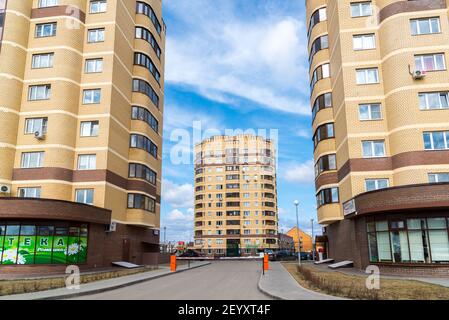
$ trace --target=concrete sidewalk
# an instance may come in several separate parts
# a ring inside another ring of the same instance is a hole
[[[87,283],[80,285],[80,289],[76,289],[70,290],[66,288],[62,288],[36,292],[4,296],[0,296],[0,300],[39,300],[62,299],[70,298],[94,294],[125,287],[131,285],[155,279],[204,266],[210,264],[210,262],[192,262],[189,269],[187,264],[178,266],[177,271],[172,273],[168,267],[161,267],[156,270],[134,274],[132,275]]]
[[[270,262],[270,269],[261,275],[258,286],[259,290],[275,299],[284,300],[342,300],[342,298],[332,296],[312,291],[301,286],[298,283],[282,265],[280,262]]]

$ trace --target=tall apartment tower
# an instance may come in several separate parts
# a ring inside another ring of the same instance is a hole
[[[160,187],[162,144],[162,120],[164,100],[164,69],[165,27],[162,17],[162,0],[0,0],[0,254],[0,270],[10,270],[20,264],[41,264],[44,272],[60,264],[76,263],[88,267],[108,266],[111,261],[128,261],[138,263],[150,263],[159,251]]]
[[[278,247],[277,239],[278,225],[277,202],[275,147],[273,142],[259,136],[249,135],[238,135],[236,136],[215,136],[204,140],[199,144],[195,146],[195,211],[194,226],[195,248],[209,255],[224,256],[254,255],[266,249],[274,249]]]
[[[448,8],[445,0],[424,0],[408,1],[386,0],[361,1],[339,0],[306,0],[309,51],[311,102],[313,121],[317,208],[319,223],[325,226],[325,234],[328,240],[327,255],[337,261],[348,260],[361,269],[373,263],[385,271],[420,273],[427,272],[447,274],[449,267],[449,109],[447,60],[449,56],[449,33]]]

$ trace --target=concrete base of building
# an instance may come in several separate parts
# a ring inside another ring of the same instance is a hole
[[[70,202],[45,199],[26,199],[0,198],[0,227],[9,225],[32,226],[51,226],[65,228],[73,226],[87,226],[87,256],[82,263],[71,262],[54,264],[22,264],[24,260],[11,264],[4,264],[0,253],[0,272],[4,273],[27,274],[49,274],[65,272],[67,265],[71,264],[78,265],[81,270],[88,270],[111,267],[111,263],[117,261],[125,261],[140,265],[155,265],[166,262],[164,257],[160,257],[159,234],[156,230],[140,226],[128,225],[117,223],[115,232],[106,232],[107,227],[110,223],[111,215],[110,210]],[[17,235],[18,241],[18,251],[20,254],[21,237]],[[1,236],[6,244],[8,234]],[[32,241],[37,242],[37,236]]]

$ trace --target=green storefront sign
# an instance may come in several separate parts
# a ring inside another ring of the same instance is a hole
[[[0,223],[0,264],[4,265],[19,264],[82,264],[87,262],[87,249],[88,237],[86,225],[61,227],[49,226],[36,226],[28,224],[24,225],[8,225]]]

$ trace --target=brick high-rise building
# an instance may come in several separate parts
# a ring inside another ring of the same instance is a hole
[[[0,254],[0,270],[5,272],[19,266],[4,266],[19,264],[42,264],[42,269],[35,266],[34,270],[48,271],[58,267],[54,264],[79,264],[86,267],[108,266],[111,261],[150,262],[159,251],[160,191],[162,143],[162,119],[164,100],[164,75],[165,27],[162,17],[162,0],[0,0],[0,188]]]
[[[339,0],[306,0],[309,51],[311,102],[313,121],[317,208],[319,223],[325,226],[325,233],[328,239],[328,256],[338,261],[349,260],[361,269],[373,263],[385,270],[395,271],[447,273],[449,266],[449,108],[447,59],[449,55],[449,32],[448,9],[446,0],[424,0],[408,1],[386,0],[361,1]]]

